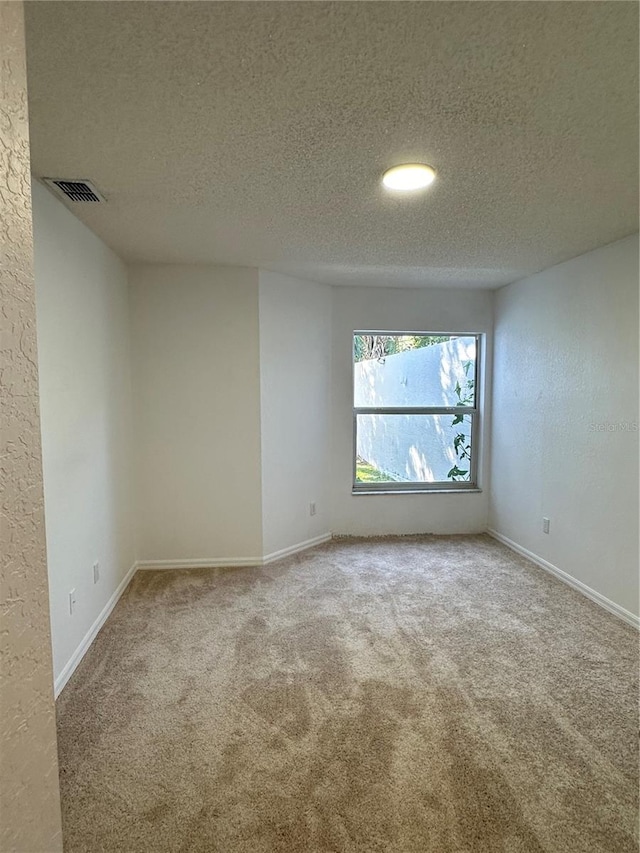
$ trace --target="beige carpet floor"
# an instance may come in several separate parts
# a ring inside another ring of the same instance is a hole
[[[638,636],[633,629],[486,536],[465,537],[410,537],[392,540],[340,540],[264,568],[139,572],[59,699],[58,720],[65,850],[92,853],[103,851],[194,853],[391,853],[625,853],[638,850]]]

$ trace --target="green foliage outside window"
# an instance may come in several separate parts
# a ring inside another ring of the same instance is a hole
[[[373,359],[379,359],[402,352],[421,348],[450,340],[450,336],[416,335],[354,335],[354,358],[356,362]]]
[[[456,434],[453,442],[456,455],[459,461],[448,472],[447,477],[454,481],[464,481],[470,479],[471,441],[470,434],[461,431]],[[472,406],[474,401],[474,390],[475,380],[467,377],[473,365],[472,361],[466,361],[463,365],[466,378],[463,387],[456,381],[455,391],[458,401],[457,406]],[[453,417],[452,426],[460,425],[462,430],[466,424],[465,414],[461,413]],[[467,464],[466,470],[458,466]]]

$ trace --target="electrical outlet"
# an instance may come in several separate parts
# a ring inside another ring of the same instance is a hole
[[[312,501],[309,505],[309,512],[310,516],[315,516],[316,514],[316,503]]]
[[[549,534],[550,528],[550,519],[546,517],[543,517],[543,531],[545,534]]]
[[[74,614],[76,603],[76,591],[74,587],[69,593],[69,611],[70,615]]]
[[[100,578],[100,567],[99,562],[96,561],[93,565],[93,584],[97,584]]]

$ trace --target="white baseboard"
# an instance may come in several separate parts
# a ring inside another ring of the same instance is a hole
[[[324,543],[332,539],[331,533],[326,533],[277,551],[264,556],[261,564],[266,565],[283,558]]]
[[[136,562],[138,570],[162,570],[227,567],[253,567],[262,565],[262,557],[245,557],[243,558],[191,558],[176,560],[145,560]]]
[[[517,553],[525,557],[566,584],[572,587],[608,611],[637,629],[640,629],[640,618],[616,603],[612,601],[574,577],[567,573],[495,530],[487,529],[489,535]]]
[[[134,563],[111,596],[75,651],[54,682],[54,696],[57,698],[84,656],[98,633],[127,587],[137,569],[137,563]]]
[[[175,560],[146,560],[138,561],[136,565],[139,570],[165,570],[203,568],[234,567],[257,567],[269,564],[277,560],[323,543],[332,539],[331,533],[327,533],[260,557],[222,558],[190,558]]]

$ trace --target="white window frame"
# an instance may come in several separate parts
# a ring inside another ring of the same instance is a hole
[[[482,333],[476,332],[426,331],[407,331],[372,330],[353,330],[351,340],[351,394],[353,414],[352,481],[352,494],[376,494],[446,492],[477,492],[481,490],[478,484],[478,461],[480,454],[478,443],[480,434],[481,360]],[[476,351],[474,377],[474,406],[434,407],[357,407],[352,403],[355,397],[354,378],[354,340],[356,335],[370,335],[403,336],[407,335],[428,336],[473,337],[476,342]],[[469,415],[471,419],[471,446],[470,477],[469,481],[403,482],[396,481],[367,483],[357,481],[357,416],[366,414],[391,415],[395,414],[410,415]]]

